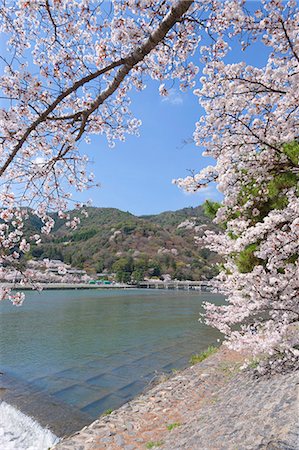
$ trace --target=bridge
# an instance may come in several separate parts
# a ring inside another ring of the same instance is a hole
[[[169,281],[155,280],[149,280],[140,282],[136,285],[140,288],[154,289],[177,289],[190,290],[211,291],[213,288],[213,283],[211,280],[191,281],[183,281],[173,280]]]

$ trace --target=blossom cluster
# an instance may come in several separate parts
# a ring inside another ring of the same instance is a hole
[[[297,3],[296,2],[263,1],[258,11],[249,14],[240,2],[225,2],[220,21],[216,9],[213,26],[220,35],[212,47],[201,48],[206,62],[201,80],[202,86],[194,91],[205,112],[196,125],[194,137],[196,144],[205,148],[204,154],[217,160],[215,166],[210,166],[191,177],[175,180],[179,186],[190,191],[195,191],[204,187],[214,180],[225,197],[223,203],[216,213],[215,221],[225,229],[222,233],[206,232],[205,237],[198,240],[222,256],[224,262],[217,280],[218,290],[226,294],[226,304],[222,306],[206,304],[206,322],[224,333],[227,345],[236,350],[246,349],[256,355],[266,354],[284,355],[281,359],[298,359],[299,355],[299,218],[299,145],[298,141],[299,109],[299,16]],[[224,59],[229,53],[229,40],[242,34],[244,48],[258,41],[268,47],[268,58],[264,67],[256,67],[243,62],[228,64]]]
[[[11,262],[28,252],[30,242],[24,237],[23,222],[26,218],[25,204],[43,222],[42,233],[49,233],[55,224],[49,211],[57,210],[69,227],[77,227],[80,218],[71,218],[65,213],[73,190],[81,191],[92,185],[94,176],[88,170],[88,158],[80,153],[80,142],[96,134],[104,135],[112,147],[116,140],[124,141],[127,134],[138,134],[141,121],[131,113],[131,91],[145,89],[148,77],[160,83],[160,95],[167,96],[174,82],[178,82],[181,90],[193,88],[205,113],[197,122],[194,140],[216,163],[197,174],[177,181],[178,185],[190,191],[195,191],[214,181],[224,196],[223,205],[218,209],[215,221],[226,227],[223,233],[206,233],[205,243],[222,255],[225,261],[219,277],[219,286],[227,296],[227,304],[221,307],[206,305],[206,320],[222,331],[233,348],[248,348],[255,352],[295,352],[299,343],[294,330],[298,325],[298,199],[299,15],[296,1],[264,0],[256,8],[252,5],[248,9],[244,0],[176,0],[128,0],[105,2],[94,0],[38,0],[9,2],[1,0],[0,33],[7,37],[7,56],[2,57],[6,69],[0,79],[0,88],[3,105],[0,110],[0,138],[1,214],[0,237],[1,258]],[[266,46],[267,60],[263,68],[243,62],[229,63],[230,46],[238,41],[241,51],[252,45]],[[32,240],[38,243],[41,236],[33,236]]]
[[[194,78],[198,69],[189,59],[196,49],[200,40],[199,23],[182,20],[187,10],[192,17],[196,12],[196,4],[190,0],[174,2],[170,0],[160,2],[133,0],[107,2],[79,0],[6,1],[0,0],[0,34],[7,47],[2,59],[4,70],[0,78],[1,105],[0,110],[0,206],[4,222],[0,230],[1,257],[13,252],[15,257],[29,251],[29,242],[25,241],[20,221],[25,220],[26,212],[20,220],[24,206],[44,222],[40,233],[49,233],[55,225],[51,211],[59,211],[60,218],[64,215],[75,191],[81,191],[94,185],[94,175],[88,170],[89,157],[81,154],[80,144],[83,139],[89,144],[92,135],[99,134],[106,138],[112,147],[116,140],[124,141],[126,134],[138,134],[141,121],[132,115],[130,93],[132,89],[141,90],[145,88],[147,76],[158,81],[178,78],[182,89],[194,85]],[[75,228],[79,222],[79,217],[70,219],[64,216],[68,226]],[[201,12],[207,10],[209,1],[205,0],[200,6]]]

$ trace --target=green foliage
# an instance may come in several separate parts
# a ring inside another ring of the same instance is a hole
[[[139,270],[134,270],[131,277],[133,282],[138,283],[144,280],[144,274],[145,274],[143,270],[137,269]]]
[[[170,431],[177,427],[181,426],[181,423],[179,422],[175,422],[166,426],[169,431]]]
[[[219,269],[217,264],[213,265],[204,265],[199,272],[200,274],[200,278],[208,279],[209,280],[215,277],[219,273]]]
[[[299,195],[299,176],[297,171],[294,171],[294,165],[297,169],[299,161],[299,143],[295,141],[282,146],[282,151],[288,158],[288,162],[282,165],[283,170],[279,172],[273,171],[271,180],[261,184],[257,183],[255,179],[251,180],[244,185],[239,195],[239,202],[242,207],[249,201],[247,200],[258,199],[260,190],[267,192],[267,197],[264,201],[256,200],[254,205],[249,208],[245,211],[245,216],[254,224],[261,221],[273,210],[280,210],[286,207],[288,203],[288,199],[285,193],[291,188],[295,188],[295,192]],[[259,249],[259,243],[252,243],[242,251],[236,255],[232,254],[234,260],[240,273],[250,273],[256,265],[265,265],[267,262],[258,258],[253,254]],[[299,258],[295,254],[290,261],[285,261],[285,263],[293,263]],[[230,238],[235,240],[238,236],[231,233]],[[238,217],[235,213],[231,217],[231,219]],[[253,214],[254,209],[258,210],[258,214]],[[284,274],[283,267],[279,271]]]
[[[120,271],[132,273],[134,265],[133,264],[133,258],[131,257],[122,257],[115,262],[112,267],[113,271],[118,272]]]
[[[263,264],[263,260],[257,258],[254,254],[258,249],[259,248],[258,244],[254,243],[249,245],[235,257],[235,261],[237,266],[240,273],[247,273],[251,272],[256,265],[258,265]]]
[[[151,274],[153,277],[157,277],[161,276],[161,267],[159,263],[158,262],[154,262],[151,266]]]
[[[146,447],[147,449],[151,449],[157,447],[159,447],[163,445],[163,441],[148,441],[150,442],[146,443]]]
[[[269,193],[268,196],[268,202],[261,206],[262,217],[265,217],[271,210],[275,209],[280,210],[287,206],[288,202],[287,196],[285,194],[285,190],[296,186],[299,180],[297,175],[290,171],[287,171],[273,176],[273,178],[268,184],[267,188]]]
[[[230,238],[234,240],[235,240],[239,237],[237,235],[230,231],[227,233]]]
[[[97,263],[95,269],[96,267],[96,271],[100,273],[102,273],[105,268],[105,265],[103,259],[100,259]]]
[[[126,235],[132,234],[135,231],[137,227],[136,222],[132,221],[125,221],[127,222],[122,222],[117,225],[116,228],[116,229],[120,230]]]
[[[260,186],[257,185],[255,180],[251,180],[244,185],[239,194],[239,201],[240,205],[242,205],[246,204],[249,199],[257,197],[260,189]],[[234,217],[236,217],[239,215],[235,212]]]
[[[116,281],[120,283],[129,283],[131,280],[131,273],[127,272],[120,271],[116,272]]]
[[[285,194],[286,190],[290,188],[298,186],[299,178],[298,173],[294,173],[292,165],[298,166],[299,156],[299,145],[296,141],[284,145],[282,149],[283,151],[288,157],[291,162],[291,166],[286,166],[283,172],[274,172],[270,181],[265,186],[268,192],[268,199],[263,203],[258,203],[254,206],[260,211],[260,215],[256,218],[252,217],[251,211],[247,212],[248,216],[254,221],[262,220],[271,210],[277,209],[279,210],[284,208],[287,204],[288,200]],[[245,205],[248,200],[252,198],[258,197],[261,186],[253,179],[244,186],[240,193],[239,200],[241,205]]]
[[[212,219],[214,219],[216,215],[218,210],[221,206],[221,204],[217,202],[214,202],[207,200],[206,201],[203,205],[204,212],[206,216]]]
[[[176,265],[174,274],[174,278],[175,278],[179,280],[183,280],[185,276],[186,272],[185,268],[185,264],[181,262],[177,262]]]
[[[210,356],[218,351],[218,348],[214,346],[209,346],[207,349],[199,354],[192,355],[189,361],[191,365],[193,365],[203,361]]]
[[[104,412],[102,415],[102,416],[106,416],[111,414],[113,411],[113,409],[109,409],[111,408],[108,409],[105,411]]]
[[[295,166],[298,166],[299,162],[299,143],[296,141],[292,141],[294,142],[288,143],[283,145],[283,151],[288,157]]]
[[[113,264],[112,269],[116,274],[116,281],[124,283],[127,283],[131,281],[131,279],[132,273],[134,269],[134,265],[133,258],[131,257],[124,257],[119,259]]]
[[[184,221],[196,217],[196,224],[207,224],[208,228],[217,229],[204,215],[202,206],[194,208],[185,208],[179,211],[167,212],[152,216],[137,217],[129,213],[110,208],[87,208],[89,217],[81,217],[81,221],[76,230],[72,230],[66,227],[64,221],[53,215],[56,222],[54,232],[48,236],[42,235],[42,243],[38,246],[32,246],[31,255],[36,259],[48,258],[53,259],[59,259],[75,267],[86,269],[90,273],[101,272],[116,273],[118,281],[141,281],[146,277],[159,277],[167,272],[173,278],[198,280],[202,276],[210,276],[212,272],[211,266],[218,261],[215,255],[207,250],[194,247],[194,231],[185,229],[179,236],[177,226]],[[40,221],[32,220],[25,231],[28,236],[39,232],[42,225]],[[178,251],[177,255],[169,252],[174,248]],[[71,211],[71,218],[79,213]],[[111,238],[116,231],[120,231],[115,238]],[[128,258],[132,258],[128,268]],[[158,250],[167,249],[165,253]]]
[[[211,251],[209,249],[205,248],[201,248],[198,253],[202,259],[208,260],[211,255]]]
[[[252,369],[256,369],[259,365],[260,364],[260,360],[256,358],[252,359],[248,364],[248,367]]]
[[[135,260],[134,261],[134,270],[143,272],[144,273],[148,270],[149,266],[149,261],[147,257],[145,257]]]
[[[299,254],[293,254],[293,255],[286,259],[285,262],[285,263],[289,264],[293,264],[298,260],[299,256]]]
[[[56,259],[63,260],[63,256],[62,252],[60,248],[53,245],[52,245],[44,249],[43,255],[42,253],[43,258]]]
[[[176,211],[169,211],[163,212],[157,215],[142,216],[142,218],[152,223],[157,224],[168,230],[169,229],[176,228],[180,223],[189,218],[196,218],[199,224],[208,223],[210,222],[204,214],[203,207],[201,204],[200,206],[196,207],[183,208],[183,209]]]
[[[84,241],[89,239],[97,234],[98,230],[96,229],[86,229],[88,230],[77,231],[79,232],[74,232],[72,236],[72,241]]]
[[[77,267],[81,269],[83,269],[85,260],[86,260],[85,256],[80,253],[76,255],[74,255],[73,260],[73,264]]]
[[[36,245],[32,245],[31,252],[32,257],[35,258],[40,259],[44,252],[43,248],[40,247]]]
[[[298,178],[295,173],[289,172],[283,172],[285,173],[278,174],[272,177],[274,178],[268,183],[269,199],[274,199],[280,195],[283,190],[291,187],[295,186],[298,180]]]

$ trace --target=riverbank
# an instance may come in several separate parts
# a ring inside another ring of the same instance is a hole
[[[131,450],[151,448],[158,448],[170,450],[255,450],[294,450],[298,449],[298,392],[299,376],[298,372],[290,374],[274,376],[270,379],[264,378],[255,379],[251,373],[239,371],[244,359],[239,355],[222,347],[218,352],[207,359],[172,376],[110,414],[101,417],[90,425],[70,437],[66,438],[55,446],[55,450]]]
[[[76,283],[38,283],[39,290],[73,290],[98,289],[102,289],[106,290],[111,289],[136,289],[136,286],[126,284],[122,283],[116,283],[107,285],[103,284]],[[29,284],[11,283],[1,283],[1,289],[8,288],[15,290],[36,290],[36,286],[33,284],[27,283]]]
[[[208,292],[212,291],[212,285],[210,282],[196,281],[176,281],[164,282],[160,280],[151,280],[147,281],[141,282],[137,284],[131,284],[115,282],[111,282],[110,284],[100,283],[51,283],[39,282],[37,287],[41,290],[52,290],[85,289],[102,289],[106,290],[111,289],[144,289],[177,290],[192,290]],[[19,283],[1,282],[1,289],[7,288],[15,290],[36,290],[36,283]]]
[[[216,330],[197,321],[203,301],[211,301],[219,305],[224,303],[223,297],[214,294],[183,291],[141,290],[83,290],[28,292],[22,308],[15,308],[8,302],[0,302],[0,331],[1,362],[0,391],[2,386],[3,400],[28,416],[34,417],[41,426],[47,426],[58,437],[69,435],[91,423],[109,408],[116,409],[143,392],[149,382],[161,374],[186,367],[191,355],[201,351],[216,342],[220,336]]]

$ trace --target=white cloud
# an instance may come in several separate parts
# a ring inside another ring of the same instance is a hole
[[[168,95],[162,98],[162,102],[166,102],[171,104],[172,105],[181,105],[183,102],[183,98],[179,91],[175,88],[172,88],[168,90]]]
[[[34,164],[41,165],[45,163],[45,159],[42,157],[36,157],[34,161],[33,162]]]
[[[210,200],[220,201],[221,195],[217,189],[216,186],[210,185],[209,186],[201,189],[194,193],[183,190],[183,192],[185,195],[190,196],[194,195],[200,197],[201,201]]]

